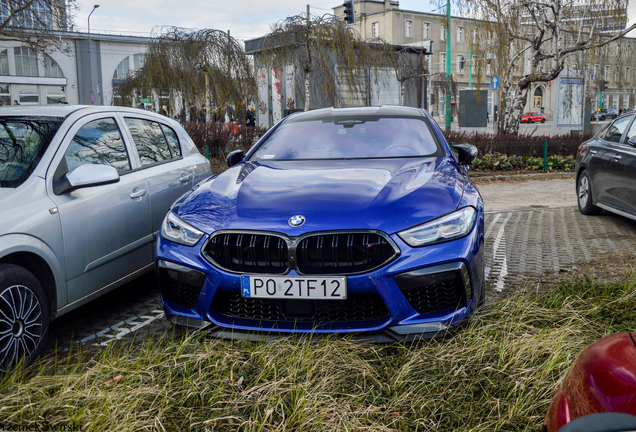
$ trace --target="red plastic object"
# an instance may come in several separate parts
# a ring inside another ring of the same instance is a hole
[[[588,414],[607,412],[618,412],[636,415],[636,341],[630,333],[624,332],[605,337],[586,348],[572,366],[565,378],[562,386],[556,393],[552,400],[545,419],[545,429],[549,432],[555,432],[566,423]]]

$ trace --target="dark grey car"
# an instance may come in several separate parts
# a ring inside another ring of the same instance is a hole
[[[586,215],[599,213],[603,209],[631,218],[636,220],[636,124],[636,114],[632,113],[618,118],[603,129],[593,138],[582,144],[579,148],[576,162],[578,206],[581,212]]]
[[[162,221],[174,201],[198,182],[211,174],[209,163],[199,152],[183,128],[176,122],[165,117],[137,109],[112,107],[56,106],[52,107],[13,107],[0,109],[0,208],[2,223],[0,227],[0,370],[5,370],[25,353],[28,362],[38,355],[44,344],[49,321],[148,271],[153,270],[154,243]]]

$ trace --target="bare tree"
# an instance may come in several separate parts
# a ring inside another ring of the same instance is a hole
[[[151,94],[155,92],[168,93],[173,100],[179,99],[186,106],[195,102],[203,103],[206,107],[212,100],[218,104],[231,104],[237,107],[242,107],[243,101],[255,99],[256,89],[252,65],[239,42],[223,31],[211,29],[190,30],[174,27],[162,27],[153,30],[152,40],[149,45],[143,68],[135,72],[117,87],[117,94],[122,97],[123,104],[131,104],[134,96]]]
[[[370,68],[395,68],[397,64],[397,53],[384,41],[376,40],[372,43],[366,43],[346,24],[332,15],[309,18],[305,15],[297,15],[278,22],[273,26],[272,30],[263,40],[259,49],[260,53],[256,58],[257,66],[280,69],[290,65],[295,66],[304,85],[300,90],[304,95],[304,109],[308,110],[312,105],[341,106],[344,102],[343,90],[357,96],[366,93],[366,71]],[[322,103],[312,101],[312,92]]]
[[[59,31],[74,31],[73,21],[78,8],[77,0],[2,0],[0,7],[0,37],[6,41],[18,41],[39,52],[43,52],[47,50],[56,50],[67,51],[71,49],[67,41],[59,37]]]
[[[502,96],[499,100],[500,132],[517,134],[529,91],[533,83],[555,80],[567,65],[568,59],[577,54],[612,43],[636,27],[636,23],[623,31],[611,34],[600,31],[598,27],[615,27],[624,15],[628,0],[458,0],[458,4],[466,16],[479,20],[476,48],[484,61],[490,61],[493,70],[501,79]]]

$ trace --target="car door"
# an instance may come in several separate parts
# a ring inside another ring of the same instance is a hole
[[[610,193],[614,198],[615,205],[620,209],[636,214],[636,148],[628,143],[629,138],[633,137],[636,138],[636,122],[633,121],[634,116],[628,116],[616,120],[616,122],[623,120],[631,124],[619,142],[608,144],[608,150],[612,152],[610,166],[611,176],[614,180],[610,189]]]
[[[618,150],[617,146],[621,141],[632,119],[631,117],[624,117],[614,120],[600,138],[601,145],[595,148],[590,150],[590,153],[597,151],[593,158],[594,161],[591,167],[592,182],[593,192],[598,202],[603,204],[607,204],[613,207],[622,207],[619,190],[620,186],[616,184],[619,180],[613,166],[617,155]]]
[[[194,168],[188,159],[183,157],[178,137],[175,131],[169,126],[151,117],[133,116],[123,114],[123,118],[138,155],[142,174],[148,179],[149,187],[152,218],[152,231],[156,235],[169,209],[175,201],[192,187],[193,175]]]
[[[121,132],[122,126],[115,115],[95,114],[79,119],[69,130],[47,173],[50,198],[55,202],[62,226],[66,261],[68,295],[69,303],[75,302],[100,290],[123,280],[152,265],[152,241],[149,188],[148,182],[144,175],[136,170],[135,160],[130,158],[130,148]],[[82,164],[104,164],[116,168],[120,176],[119,182],[56,193],[53,186],[54,179],[70,173]]]

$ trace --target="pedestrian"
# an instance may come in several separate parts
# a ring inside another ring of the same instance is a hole
[[[13,100],[13,104],[14,106],[18,106],[20,105],[18,101],[17,100]]]

